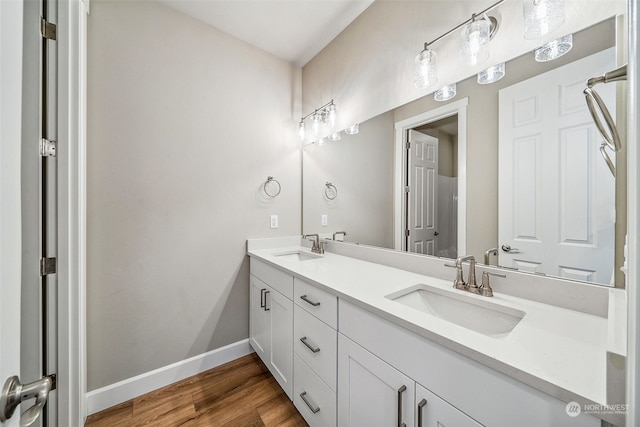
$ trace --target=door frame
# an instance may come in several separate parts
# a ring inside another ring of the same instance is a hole
[[[404,230],[406,229],[406,213],[403,201],[404,195],[406,155],[405,145],[407,132],[413,128],[457,114],[458,118],[458,154],[457,158],[458,170],[458,207],[457,230],[457,246],[458,254],[466,254],[466,203],[467,181],[466,169],[467,155],[467,114],[468,98],[463,98],[418,115],[399,121],[395,123],[394,162],[394,174],[393,197],[394,202],[393,221],[394,250],[405,250]]]
[[[89,12],[89,0],[58,1],[57,43],[58,61],[58,146],[57,150],[58,166],[58,266],[58,376],[57,386],[58,398],[58,426],[84,425],[86,418],[86,319],[85,310],[86,292],[86,86],[87,16]]]

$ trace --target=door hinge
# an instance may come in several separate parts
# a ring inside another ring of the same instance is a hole
[[[411,230],[407,229],[405,231],[405,236],[408,237],[410,236],[410,231]]]
[[[411,146],[411,143],[408,141],[407,140],[405,147],[408,150],[410,150]]]
[[[41,18],[40,25],[41,36],[47,39],[56,41],[57,37],[57,29],[56,24],[47,21],[43,18]]]
[[[53,258],[42,258],[40,261],[40,276],[43,276],[51,274],[55,274],[57,271],[57,260],[54,256]]]
[[[409,193],[410,191],[410,186],[405,186],[405,193]]]
[[[57,375],[55,374],[48,374],[50,375],[46,375],[46,377],[50,378],[52,382],[51,389],[51,390],[55,390],[57,387]]]
[[[40,155],[43,157],[56,157],[56,141],[53,141],[42,138],[40,141]]]

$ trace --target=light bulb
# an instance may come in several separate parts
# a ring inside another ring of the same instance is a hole
[[[314,113],[312,117],[312,129],[314,139],[319,133],[320,126],[320,122],[321,118],[319,114],[315,113]]]
[[[490,36],[490,22],[487,18],[475,19],[475,14],[473,20],[466,25],[461,33],[462,43],[462,47],[460,53],[460,60],[463,65],[475,66],[483,62],[489,57],[488,48],[488,44]]]
[[[303,141],[305,139],[306,135],[305,124],[303,120],[301,120],[299,124],[299,133],[300,139]]]
[[[335,104],[332,104],[328,106],[327,111],[327,126],[332,130],[335,126],[337,118],[337,108]]]
[[[325,139],[323,138],[321,138],[317,141],[319,147],[320,146],[324,146],[325,144]]]
[[[437,55],[435,51],[426,48],[417,55],[414,61],[415,65],[415,73],[414,82],[417,87],[423,89],[428,87],[436,83],[438,79],[437,70]]]
[[[332,141],[337,141],[341,139],[341,137],[340,132],[337,132],[332,134],[327,138]]]

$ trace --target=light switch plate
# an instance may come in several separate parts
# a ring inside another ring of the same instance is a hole
[[[278,228],[278,215],[271,215],[270,218],[270,225],[271,229],[275,229]]]
[[[328,224],[328,218],[327,214],[323,214],[321,217],[321,225],[323,226],[327,226]]]

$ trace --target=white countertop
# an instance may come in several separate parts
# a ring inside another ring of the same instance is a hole
[[[606,404],[606,359],[609,323],[607,318],[597,316],[498,293],[489,298],[453,289],[452,282],[327,252],[321,258],[302,261],[289,260],[273,255],[289,251],[309,249],[298,246],[268,249],[256,248],[249,250],[249,255],[289,272],[379,316],[566,402]],[[388,299],[384,296],[417,284],[426,284],[505,306],[523,311],[527,314],[507,336],[489,337]],[[451,278],[455,278],[455,270],[451,269]]]

